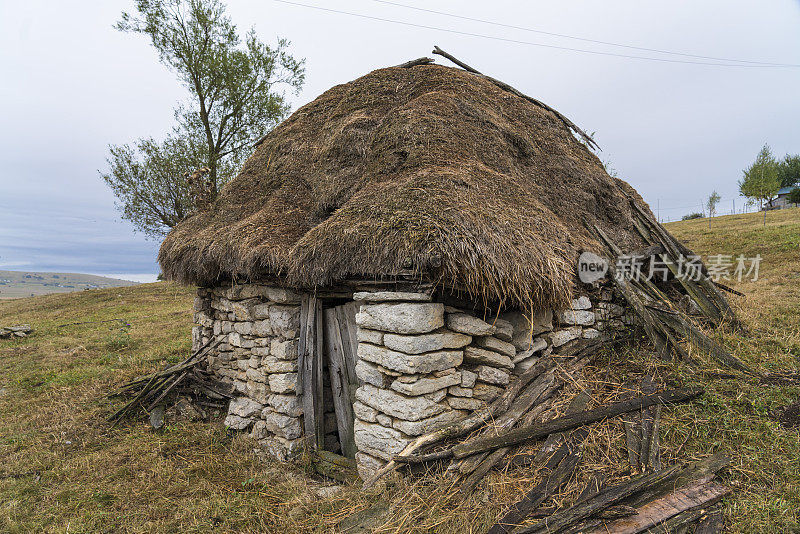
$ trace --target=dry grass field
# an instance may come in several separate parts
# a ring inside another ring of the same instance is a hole
[[[485,532],[505,506],[517,500],[539,475],[528,470],[494,473],[467,498],[437,475],[421,480],[394,479],[374,490],[362,493],[355,484],[333,492],[324,489],[332,484],[311,475],[303,466],[284,465],[262,459],[249,437],[228,433],[220,424],[171,420],[162,431],[154,432],[141,420],[112,427],[104,419],[114,409],[103,396],[117,384],[185,357],[190,347],[192,290],[165,283],[20,299],[0,302],[0,325],[29,323],[37,330],[29,339],[0,340],[0,532],[329,532]],[[611,353],[587,370],[587,382],[598,389],[650,372],[669,385],[703,385],[708,394],[692,404],[663,410],[662,437],[665,463],[724,451],[733,461],[721,478],[734,490],[724,507],[733,532],[793,532],[800,527],[800,428],[786,429],[769,417],[772,410],[799,399],[800,386],[761,385],[754,379],[712,379],[678,363],[656,362],[642,354]],[[752,366],[771,371],[800,368],[800,209],[769,213],[767,227],[761,226],[759,214],[715,218],[709,231],[707,219],[669,224],[669,229],[699,254],[762,255],[759,281],[730,282],[747,296],[732,300],[750,330],[748,334],[714,333],[728,349]],[[604,471],[612,478],[625,478],[624,441],[619,420],[594,425],[581,476],[569,486],[573,493],[591,471]],[[569,502],[570,491],[557,498]]]

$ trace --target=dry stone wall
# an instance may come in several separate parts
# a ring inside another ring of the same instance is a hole
[[[603,290],[575,299],[569,309],[556,313],[546,309],[530,317],[514,311],[486,320],[468,311],[436,302],[426,293],[390,292],[362,292],[353,297],[360,305],[356,318],[358,343],[356,373],[360,383],[354,400],[356,459],[361,476],[368,476],[405,447],[414,438],[463,417],[495,399],[509,383],[544,356],[573,339],[599,337],[626,326],[625,310],[615,302],[612,292]],[[221,341],[217,351],[208,358],[209,368],[222,380],[233,385],[239,396],[231,402],[225,424],[232,429],[250,432],[273,456],[286,461],[299,453],[303,445],[302,404],[297,394],[300,294],[288,290],[259,284],[228,287],[201,288],[196,299],[193,344],[195,349],[215,338]],[[327,450],[338,451],[337,427],[328,372],[324,371],[325,440]]]
[[[508,384],[544,356],[572,340],[580,338],[596,338],[618,328],[625,328],[625,309],[612,302],[613,294],[600,292],[594,301],[585,295],[575,299],[569,309],[555,314],[550,310],[541,311],[531,318],[520,312],[508,312],[497,318],[484,320],[467,311],[435,302],[427,294],[380,292],[354,295],[362,304],[356,317],[358,344],[357,376],[364,383],[357,391],[354,407],[355,423],[356,460],[360,475],[365,478],[378,469],[416,437],[463,417],[497,398]]]
[[[230,428],[249,432],[278,459],[288,459],[300,451],[302,443],[302,410],[300,400],[296,394],[298,345],[300,313],[300,295],[285,289],[255,284],[227,287],[201,288],[195,301],[195,321],[197,325],[193,331],[193,343],[195,350],[213,338],[222,340],[217,351],[208,358],[209,367],[221,380],[231,384],[240,396],[231,401],[225,423]]]

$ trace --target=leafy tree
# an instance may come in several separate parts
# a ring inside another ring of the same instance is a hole
[[[194,208],[184,175],[201,167],[209,168],[210,197],[214,198],[221,186],[231,178],[255,142],[284,118],[290,109],[282,89],[299,91],[304,81],[304,61],[295,59],[288,51],[289,42],[282,38],[272,47],[259,41],[253,28],[241,39],[221,0],[136,0],[136,14],[123,13],[116,26],[117,30],[146,35],[158,53],[160,61],[174,73],[191,95],[189,100],[175,110],[176,125],[171,137],[160,143],[150,138],[141,139],[133,146],[110,146],[109,171],[102,176],[118,196],[121,212],[139,229],[152,236],[162,235]],[[164,160],[175,158],[175,163],[166,164]]]
[[[684,221],[698,219],[703,218],[703,214],[698,212],[695,212],[682,216],[681,220]]]
[[[715,216],[717,204],[721,201],[720,195],[715,191],[713,191],[706,201],[706,208],[708,212],[709,224],[709,229],[711,226],[711,218]]]
[[[796,185],[800,185],[800,155],[787,155],[784,158],[778,165],[779,178],[781,182],[781,187],[790,187]]]
[[[748,168],[743,171],[743,178],[738,182],[740,194],[752,201],[758,201],[760,208],[764,209],[764,202],[771,206],[781,185],[778,173],[778,163],[772,154],[769,145],[764,145],[754,162]],[[764,210],[764,225],[766,224],[766,210]]]
[[[200,136],[188,134],[177,128],[172,135],[160,142],[150,138],[139,139],[134,145],[111,146],[108,161],[109,170],[101,176],[118,198],[117,207],[122,214],[122,218],[131,221],[139,230],[152,237],[163,236],[194,209],[194,199],[187,180],[187,174],[208,160],[207,147]],[[221,160],[218,167],[219,175],[227,178],[234,175],[241,163],[241,158],[245,154],[237,153]]]
[[[800,204],[800,187],[799,187],[790,191],[790,192],[787,198],[788,202],[794,204]]]

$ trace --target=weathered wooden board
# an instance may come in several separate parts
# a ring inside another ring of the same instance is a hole
[[[345,343],[350,344],[342,339],[342,333],[336,309],[332,308],[324,311],[324,343],[330,375],[334,409],[336,416],[340,443],[345,457],[354,458],[357,451],[354,440],[354,417],[350,391],[351,387],[349,370],[344,357]]]
[[[355,321],[355,316],[360,305],[355,302],[350,302],[335,308],[341,334],[343,353],[343,358],[348,370],[347,378],[350,385],[349,391],[351,404],[355,401],[355,391],[361,384],[355,373],[355,368],[357,361],[357,352],[358,342],[356,333],[357,329]]]
[[[663,497],[650,502],[639,507],[637,515],[608,522],[592,531],[592,534],[604,534],[611,531],[617,534],[636,534],[654,527],[683,512],[711,505],[730,493],[730,489],[716,482],[709,482],[698,480],[676,490]]]
[[[651,406],[642,410],[641,415],[641,438],[639,454],[639,460],[642,471],[657,470],[661,469],[660,454],[660,441],[658,436],[660,415],[661,413],[660,406]],[[656,390],[655,384],[652,377],[648,375],[642,379],[642,390],[643,394],[653,394]]]
[[[299,352],[299,377],[301,384],[304,425],[305,435],[310,446],[316,450],[322,450],[324,446],[323,372],[322,326],[322,314],[321,301],[312,295],[305,295],[301,301],[301,333],[298,346]]]
[[[639,453],[641,449],[641,417],[639,413],[633,412],[623,414],[621,418],[623,423],[626,437],[626,445],[628,453],[628,458],[631,469],[635,472],[641,470]],[[629,399],[635,397],[634,386],[634,382],[628,382],[623,386],[626,391],[623,399]]]
[[[719,534],[725,531],[725,522],[724,515],[721,509],[717,509],[710,512],[699,520],[696,528],[694,534]]]

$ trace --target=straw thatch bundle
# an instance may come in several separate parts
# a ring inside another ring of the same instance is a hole
[[[632,248],[643,245],[634,229],[628,195],[645,205],[628,184],[607,174],[598,158],[576,139],[555,113],[502,89],[485,78],[462,70],[433,65],[379,69],[347,84],[336,86],[293,114],[260,142],[239,175],[222,190],[213,205],[181,222],[165,239],[158,257],[167,278],[208,286],[223,280],[253,281],[270,276],[286,277],[288,284],[301,287],[328,286],[348,277],[386,278],[411,270],[445,286],[467,290],[480,298],[530,305],[561,306],[571,297],[577,258],[581,250],[603,250],[585,228],[585,222],[601,226],[619,244]]]

